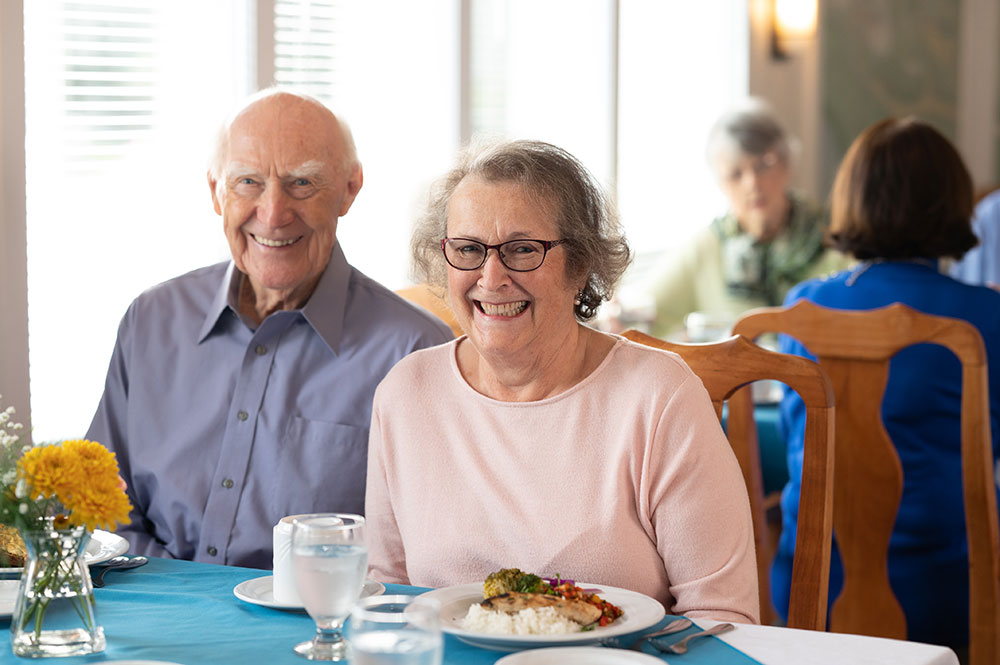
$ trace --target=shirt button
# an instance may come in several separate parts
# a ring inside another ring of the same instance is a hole
[[[263,345],[258,345],[255,350],[255,351],[258,356],[262,356],[266,354],[267,352],[267,347]]]
[[[207,552],[210,556],[215,557],[218,553],[217,547],[212,546],[207,547]]]
[[[248,414],[245,410],[240,410],[237,415],[238,420],[242,421],[246,421],[248,418]]]
[[[234,482],[231,478],[227,478],[222,481],[222,486],[227,489],[229,489],[233,487],[234,486]]]

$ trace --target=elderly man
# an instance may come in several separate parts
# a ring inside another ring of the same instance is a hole
[[[197,270],[147,290],[133,302],[121,322],[102,399],[87,436],[115,451],[134,507],[131,524],[122,531],[136,553],[263,568],[271,567],[272,526],[284,515],[315,511],[363,512],[368,431],[374,389],[390,368],[407,353],[454,338],[445,324],[406,302],[350,266],[335,236],[339,217],[347,213],[362,185],[362,173],[348,129],[319,101],[289,92],[269,91],[252,98],[223,128],[208,178],[215,209],[222,217],[233,260]]]

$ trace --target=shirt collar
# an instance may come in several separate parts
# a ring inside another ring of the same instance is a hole
[[[314,291],[301,311],[306,320],[336,356],[342,336],[352,270],[338,242],[334,245],[329,262]]]
[[[236,304],[241,273],[236,269],[234,261],[230,261],[224,276],[211,303],[207,309],[205,319],[198,333],[196,343],[201,344],[213,330],[222,316],[229,310],[235,316],[237,312]]]
[[[334,246],[329,261],[313,293],[303,308],[299,311],[332,352],[336,355],[342,335],[351,273],[351,268],[338,242]],[[238,295],[242,274],[231,261],[214,297],[206,313],[206,317],[196,339],[199,344],[209,336],[227,310],[238,316]]]

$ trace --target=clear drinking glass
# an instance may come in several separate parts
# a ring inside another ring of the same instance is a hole
[[[404,595],[370,596],[359,601],[352,611],[348,628],[350,639],[348,648],[351,665],[441,665],[443,653],[443,641],[440,623],[440,605],[436,600]]]
[[[361,594],[367,570],[368,554],[365,538],[365,519],[359,515],[326,513],[300,516],[293,521],[291,548],[291,559],[297,588],[305,608],[317,625],[317,633],[313,639],[296,645],[294,651],[309,660],[339,661],[346,659],[346,643],[341,634],[341,626]]]

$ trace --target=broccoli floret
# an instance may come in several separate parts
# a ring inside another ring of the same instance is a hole
[[[549,585],[536,575],[527,573],[515,568],[505,569],[489,574],[484,583],[484,597],[489,598],[499,595],[513,592],[526,593],[541,593],[547,590]]]
[[[544,593],[550,586],[537,575],[525,573],[517,580],[516,591],[523,593]]]
[[[519,569],[514,568],[510,569],[504,569],[490,574],[484,582],[484,597],[487,598],[515,591],[517,580],[525,574]]]

